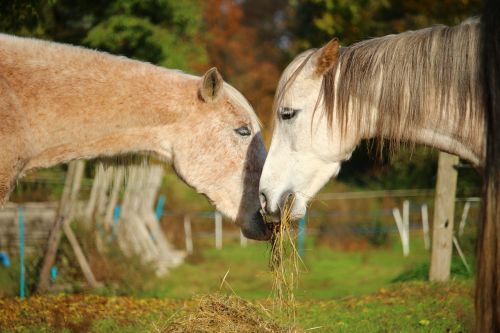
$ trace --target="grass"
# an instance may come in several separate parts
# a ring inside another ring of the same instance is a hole
[[[454,277],[448,284],[432,284],[424,281],[390,282],[406,272],[421,271],[431,256],[417,240],[413,241],[409,258],[404,257],[396,240],[393,247],[359,252],[338,252],[322,247],[315,247],[312,241],[306,244],[304,259],[307,269],[301,276],[297,292],[297,324],[303,328],[321,327],[313,332],[467,332],[473,323],[472,279]],[[173,316],[180,316],[187,309],[196,305],[192,299],[196,296],[218,292],[237,295],[257,305],[261,304],[268,308],[272,308],[271,295],[272,274],[268,266],[269,245],[251,242],[245,250],[235,244],[226,246],[221,250],[209,249],[191,259],[194,263],[187,262],[174,270],[165,278],[144,280],[144,284],[128,296],[122,297],[110,296],[110,290],[100,291],[107,296],[87,295],[66,295],[35,297],[23,301],[10,297],[0,298],[0,332],[58,332],[64,330],[74,332],[162,332]],[[272,316],[283,323],[287,317],[275,311]],[[5,277],[5,269],[0,269],[0,281],[9,282]],[[221,289],[221,281],[228,271],[226,282],[230,285]],[[406,275],[419,277],[422,273]],[[6,283],[1,288],[14,285]]]
[[[321,332],[460,332],[469,331],[472,324],[472,319],[473,308],[470,282],[462,281],[455,281],[445,285],[416,282],[392,285],[388,288],[381,289],[377,292],[365,296],[347,297],[339,300],[317,301],[304,301],[299,304],[298,321],[304,328],[322,326]]]
[[[360,252],[337,252],[324,247],[315,247],[312,242],[306,243],[304,259],[306,270],[301,273],[299,285],[296,291],[297,299],[327,299],[363,295],[374,292],[383,287],[388,287],[395,277],[408,270],[428,262],[430,254],[424,250],[422,245],[415,240],[409,257],[404,258],[398,244],[389,249],[385,248]],[[152,281],[143,285],[142,290],[136,292],[134,296],[182,299],[190,298],[195,295],[215,292],[219,290],[221,279],[229,271],[226,280],[240,297],[251,299],[260,299],[268,297],[271,291],[272,274],[269,269],[268,260],[270,248],[268,244],[254,243],[243,249],[236,245],[226,246],[223,250],[207,249],[203,254],[203,258],[196,258],[196,264],[187,263],[174,270],[165,278]]]
[[[297,324],[304,329],[319,327],[316,332],[466,332],[471,327],[473,309],[470,281],[455,281],[445,284],[433,284],[415,281],[401,284],[395,284],[368,295],[355,297],[347,297],[336,300],[302,300],[297,302]],[[91,295],[57,296],[37,296],[24,301],[12,298],[0,299],[0,332],[58,332],[64,329],[73,332],[167,332],[170,323],[199,305],[193,300],[153,299],[142,299],[126,297],[106,297]],[[270,302],[263,300],[253,300],[256,306],[269,306]],[[283,320],[278,313],[273,313],[273,317],[279,322]]]

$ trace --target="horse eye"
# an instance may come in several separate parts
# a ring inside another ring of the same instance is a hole
[[[281,119],[284,120],[288,120],[293,118],[296,114],[299,109],[295,109],[287,107],[283,107],[280,112]]]
[[[243,136],[249,136],[251,134],[251,130],[246,126],[242,126],[234,130],[238,135]]]

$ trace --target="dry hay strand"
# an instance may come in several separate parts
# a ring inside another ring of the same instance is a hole
[[[282,327],[272,320],[264,308],[260,309],[251,303],[236,296],[229,296],[218,294],[214,294],[201,297],[195,300],[197,305],[192,309],[188,310],[179,318],[174,318],[162,332],[177,333],[191,332],[202,333],[229,332],[251,333],[258,332],[291,332],[290,329]]]
[[[266,222],[272,231],[270,265],[273,276],[273,301],[276,307],[295,324],[296,312],[296,307],[294,291],[298,287],[299,271],[299,263],[302,262],[295,245],[297,237],[297,229],[295,224],[291,217],[291,209],[295,199],[294,195],[290,195],[285,202],[284,206],[280,211],[280,220],[277,222],[270,222],[266,220]]]

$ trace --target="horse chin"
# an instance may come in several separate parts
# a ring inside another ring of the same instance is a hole
[[[300,197],[296,196],[295,195],[295,200],[288,213],[288,219],[291,221],[296,221],[302,218],[306,215],[307,208],[307,204]],[[269,219],[266,215],[266,219],[269,221],[270,220],[276,223],[280,223],[280,216],[269,217]]]
[[[307,208],[305,203],[297,202],[293,205],[291,212],[290,213],[290,219],[293,221],[298,220],[302,218],[306,215]]]
[[[241,225],[241,230],[244,236],[250,239],[265,241],[269,240],[272,234],[270,228],[266,225],[262,216],[259,211],[258,211],[253,214],[251,218],[241,222],[240,227]]]

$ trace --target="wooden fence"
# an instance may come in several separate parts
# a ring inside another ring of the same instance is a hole
[[[24,235],[26,246],[25,252],[29,255],[39,250],[41,255],[47,241],[51,227],[55,218],[58,202],[44,202],[42,203],[24,203],[21,205],[9,203],[0,211],[0,251],[5,251],[10,255],[17,255],[19,251],[19,211],[22,207],[24,215]]]

